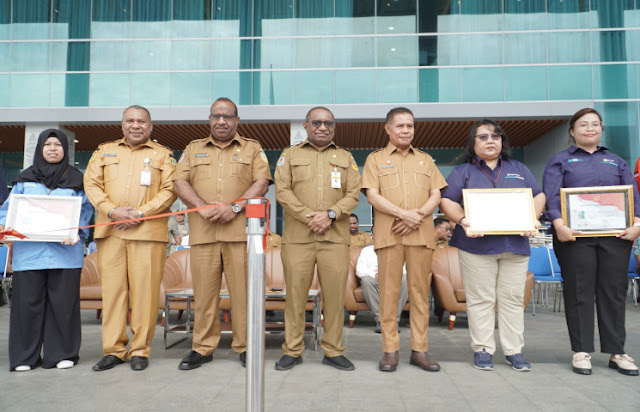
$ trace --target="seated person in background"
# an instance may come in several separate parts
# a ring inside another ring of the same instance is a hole
[[[184,213],[175,215],[175,220],[170,218],[168,222],[169,236],[170,239],[169,244],[169,254],[174,253],[179,245],[183,245],[183,239],[189,235],[189,228],[188,224],[185,219],[185,214]]]
[[[267,249],[278,248],[281,246],[281,236],[276,233],[272,232],[269,232],[267,240]]]
[[[375,333],[381,333],[381,327],[379,319],[379,300],[378,277],[378,259],[373,245],[368,245],[362,249],[356,265],[356,276],[360,277],[364,297],[367,303],[373,312],[376,323]],[[403,274],[400,295],[398,302],[397,319],[399,323],[403,308],[408,300],[407,276],[406,265],[403,268]]]
[[[442,217],[438,217],[434,219],[435,232],[436,236],[436,248],[444,248],[449,246],[449,241],[451,237],[452,231],[451,225],[450,221],[446,218]]]
[[[370,234],[366,232],[361,232],[359,229],[359,220],[357,215],[352,213],[350,216],[350,233],[351,237],[350,246],[353,247],[359,247],[368,245],[373,244],[373,240]]]

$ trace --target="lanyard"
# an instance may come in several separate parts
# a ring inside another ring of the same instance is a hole
[[[495,181],[491,178],[487,172],[482,168],[480,164],[476,161],[476,164],[478,167],[492,183],[494,187],[495,188],[496,188],[502,169],[504,162],[501,161],[501,165],[497,176]]]

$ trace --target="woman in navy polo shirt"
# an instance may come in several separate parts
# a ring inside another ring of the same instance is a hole
[[[536,216],[540,216],[544,208],[545,198],[529,169],[523,164],[510,158],[510,149],[507,136],[496,122],[485,119],[472,127],[464,154],[464,163],[453,170],[447,179],[448,186],[442,194],[441,209],[452,221],[457,223],[450,245],[458,248],[461,272],[464,280],[469,326],[474,354],[474,366],[481,370],[494,370],[493,355],[496,349],[494,333],[495,325],[495,307],[499,307],[498,315],[501,345],[507,361],[517,371],[530,371],[531,366],[522,355],[524,323],[524,292],[530,251],[527,236],[534,234],[523,232],[523,236],[515,235],[467,236],[464,228],[470,225],[464,215],[462,190],[485,188],[531,188],[533,193]]]
[[[624,345],[626,336],[625,325],[625,302],[628,284],[627,271],[633,240],[640,235],[640,201],[633,177],[626,162],[621,158],[599,145],[603,127],[601,115],[595,109],[585,108],[574,114],[570,121],[570,147],[553,156],[547,164],[543,177],[543,186],[547,199],[547,217],[553,224],[553,245],[562,271],[565,313],[573,355],[573,371],[579,374],[590,375],[592,371],[589,353],[594,352],[594,300],[597,308],[601,352],[611,354],[609,366],[626,375],[637,376],[639,371],[632,358],[625,354]],[[614,237],[575,237],[577,233],[566,226],[561,217],[560,188],[568,187],[615,186],[616,185],[634,185],[635,224]]]

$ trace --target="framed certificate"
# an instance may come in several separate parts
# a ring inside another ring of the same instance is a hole
[[[574,236],[582,237],[603,236],[614,236],[632,225],[634,216],[633,185],[623,185],[621,186],[583,187],[573,188],[564,188],[560,189],[562,218],[566,226],[582,233]]]
[[[24,239],[9,237],[12,241],[60,242],[66,238],[76,239],[77,235],[82,203],[82,198],[75,196],[55,196],[18,194],[11,196],[5,227],[14,229],[28,237]]]
[[[465,219],[470,225],[466,230],[467,234],[500,235],[509,235],[520,234],[526,231],[537,232],[536,226],[537,222],[531,188],[497,188],[495,189],[463,189],[463,196]]]

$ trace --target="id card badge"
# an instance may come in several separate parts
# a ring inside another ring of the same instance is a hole
[[[144,161],[145,165],[145,169],[141,171],[140,184],[142,186],[150,186],[151,182],[151,172],[149,169],[150,159],[145,157]]]
[[[331,172],[331,187],[334,188],[338,189],[341,188],[341,173],[335,170]]]

